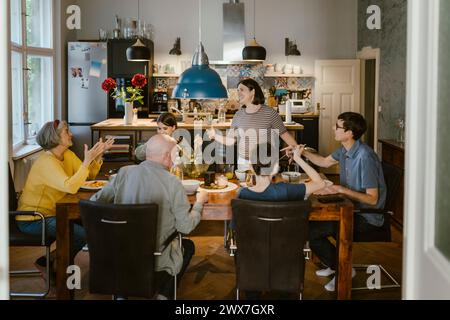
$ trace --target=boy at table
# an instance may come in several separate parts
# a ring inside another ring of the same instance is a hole
[[[384,209],[386,197],[386,186],[380,161],[374,150],[360,140],[367,129],[366,121],[359,113],[347,112],[338,116],[337,122],[333,127],[335,138],[342,146],[326,158],[315,153],[304,151],[303,155],[317,166],[328,168],[336,164],[340,164],[340,185],[334,185],[320,191],[320,195],[331,194],[342,194],[351,199],[357,209],[371,208],[376,209]],[[327,268],[316,271],[317,275],[326,277],[335,273],[336,259],[336,247],[328,240],[330,236],[336,239],[338,226],[336,222],[320,222],[310,222],[309,235],[309,242],[312,250]],[[384,222],[383,214],[369,214],[359,213],[354,215],[354,229],[358,232],[368,232],[382,226]],[[335,291],[335,276],[334,278],[324,286],[327,291]],[[354,268],[351,276],[355,276]]]

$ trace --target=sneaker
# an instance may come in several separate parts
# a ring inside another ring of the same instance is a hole
[[[159,294],[156,296],[156,300],[168,300],[168,298],[166,296]]]
[[[327,277],[335,273],[336,272],[332,269],[328,267],[329,268],[318,270],[316,271],[316,275],[320,277]]]
[[[334,292],[335,290],[335,277],[333,277],[332,280],[327,283],[324,287],[326,290],[330,292]],[[353,267],[352,269],[352,277],[353,279],[356,275],[356,271]]]

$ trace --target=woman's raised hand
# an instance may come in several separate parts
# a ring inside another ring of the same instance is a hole
[[[114,143],[114,138],[108,138],[103,144],[104,148],[103,146],[103,152],[107,151],[107,150],[111,149],[111,148]],[[100,141],[102,141],[101,139],[100,137]]]
[[[99,141],[90,149],[88,149],[88,147],[85,143],[84,148],[84,158],[83,165],[87,167],[91,164],[91,162],[102,155],[104,151],[104,143],[100,141]]]

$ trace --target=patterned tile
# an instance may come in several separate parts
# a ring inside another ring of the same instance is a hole
[[[230,77],[239,77],[240,75],[240,67],[237,65],[231,65],[227,66],[227,76]]]
[[[169,87],[168,84],[168,79],[164,78],[156,78],[156,89],[167,89]]]
[[[287,88],[290,90],[298,90],[299,88],[299,84],[297,80],[299,80],[296,78],[287,78]]]
[[[275,85],[277,89],[283,89],[287,88],[287,78],[279,77],[280,78],[275,78]]]

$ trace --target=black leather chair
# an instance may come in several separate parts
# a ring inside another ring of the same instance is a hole
[[[239,290],[254,291],[277,291],[297,293],[301,300],[304,284],[305,260],[303,250],[307,239],[309,215],[312,209],[310,201],[280,202],[268,202],[233,199],[232,204],[233,216],[236,222],[236,246],[237,250],[236,259],[236,295],[239,300]]]
[[[369,232],[358,232],[355,230],[353,237],[354,237],[353,242],[391,242],[391,217],[393,214],[394,201],[398,193],[401,181],[402,174],[399,168],[387,163],[383,162],[382,166],[387,190],[386,201],[384,209],[372,209],[356,210],[355,213],[362,212],[370,214],[383,214],[384,218],[384,224],[378,228],[374,228]],[[378,265],[383,273],[391,280],[392,284],[388,285],[382,285],[381,288],[397,288],[401,286],[398,282],[382,265]],[[362,269],[366,270],[371,265],[363,264],[354,264],[353,267],[357,269]],[[351,290],[364,290],[369,289],[366,287],[356,287]]]
[[[89,287],[91,293],[113,295],[113,298],[122,297],[136,297],[153,298],[156,292],[156,286],[155,257],[160,254],[164,249],[179,233],[175,233],[166,240],[161,249],[157,248],[157,226],[158,204],[107,204],[85,200],[80,200],[80,212],[83,224],[86,231],[90,259],[89,264]],[[175,277],[175,300],[177,282]]]
[[[27,297],[44,298],[49,293],[50,287],[50,246],[55,240],[55,238],[51,237],[46,234],[46,225],[44,217],[41,213],[30,211],[17,211],[18,201],[17,194],[15,190],[14,184],[10,170],[8,168],[9,180],[9,245],[15,247],[21,246],[28,247],[45,247],[46,267],[46,273],[45,290],[42,292],[10,292],[10,297]],[[39,217],[43,221],[42,228],[42,235],[33,235],[24,233],[20,231],[16,224],[16,217],[21,215],[30,215]],[[24,276],[32,274],[40,274],[40,270],[18,270],[14,271],[10,271],[10,275],[15,276]]]

